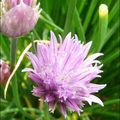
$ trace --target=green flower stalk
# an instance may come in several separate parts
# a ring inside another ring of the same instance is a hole
[[[99,41],[98,46],[99,44],[98,50],[100,50],[104,42],[104,39],[106,35],[108,26],[108,9],[107,5],[103,4],[102,3],[99,7]]]
[[[10,54],[10,68],[11,72],[12,72],[15,66],[16,62],[16,54],[17,40],[16,39],[12,39],[11,41]],[[12,84],[13,98],[15,103],[17,107],[21,109],[21,104],[19,98],[18,88],[18,84],[17,81],[18,83],[16,76],[17,75],[15,75],[12,80],[11,82]]]
[[[25,112],[24,112],[21,104],[19,95],[18,84],[17,75],[15,74],[11,82],[12,86],[13,99],[15,104],[19,109],[22,115],[23,115],[23,120],[25,116],[26,117],[30,119],[31,119],[31,116],[29,115]],[[10,53],[10,68],[11,72],[12,72],[16,65],[16,59],[17,45],[17,41],[19,40],[15,39],[11,39],[10,42],[11,42]]]
[[[64,32],[63,36],[65,37],[66,35],[70,30],[73,17],[76,5],[77,0],[70,0],[69,3],[67,15],[65,24],[64,28]]]

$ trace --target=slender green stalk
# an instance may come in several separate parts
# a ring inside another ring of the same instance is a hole
[[[9,43],[7,43],[8,41],[6,39],[3,38],[3,36],[0,34],[0,54],[2,54],[2,52],[3,52],[3,54],[5,53],[6,54],[7,59],[9,59],[9,47],[8,46],[9,46]],[[7,47],[8,49],[6,49]],[[3,51],[4,51],[4,52]]]
[[[109,73],[109,74],[105,76],[108,76],[104,78],[101,83],[106,83],[111,82],[111,78],[114,82],[114,77],[118,75],[119,73],[119,71],[114,72],[116,70],[118,69],[113,70],[113,73],[114,74]],[[109,91],[108,89],[107,94]],[[111,90],[112,92],[112,87]],[[119,66],[119,68],[120,68],[120,67]],[[119,86],[118,85],[118,87],[119,87]],[[116,86],[116,88],[117,88],[117,87]],[[114,91],[113,90],[113,92],[114,92]],[[105,95],[105,92],[104,93]]]
[[[101,4],[99,8],[99,39],[97,44],[100,45],[98,47],[98,51],[99,51],[104,41],[103,41],[107,33],[108,25],[108,9],[106,5],[105,4]]]
[[[66,20],[64,28],[64,32],[63,37],[67,36],[66,35],[70,30],[72,23],[72,21],[75,9],[77,0],[69,0],[69,4],[68,9]]]
[[[77,8],[75,8],[74,20],[78,33],[78,37],[79,35],[80,40],[85,42],[86,39],[85,36],[82,24],[80,19],[79,14],[77,10]]]
[[[85,32],[85,34],[87,29],[92,16],[97,3],[97,1],[96,0],[92,0],[89,8],[86,16],[85,21],[83,25],[83,27]]]
[[[11,70],[12,72],[15,66],[16,60],[16,49],[17,43],[17,39],[11,39],[11,43],[10,54],[10,64]]]
[[[12,108],[5,110],[1,111],[1,117],[3,117],[8,114],[11,113],[19,112],[19,109],[17,108]],[[31,108],[23,108],[23,111],[26,112],[34,112],[41,115],[43,114],[43,111],[37,110],[39,109]],[[31,115],[30,117],[32,117]],[[31,119],[33,120],[33,118]]]
[[[34,35],[32,31],[31,34],[31,39],[30,37],[32,44],[32,49],[33,53],[36,53],[36,49],[34,41]]]
[[[17,77],[15,74],[11,82],[12,86],[13,98],[15,104],[19,109],[22,114],[27,117],[30,118],[29,115],[28,115],[23,111],[20,101],[18,89],[18,84]],[[11,72],[12,72],[16,64],[16,51],[17,43],[17,39],[11,39],[11,43],[10,54],[10,66]]]
[[[114,119],[117,118],[119,118],[119,113],[114,112],[102,111],[93,111],[93,113],[98,115],[105,116],[114,117]]]
[[[103,42],[101,43],[100,50],[101,50],[103,46],[107,43],[110,38],[116,31],[119,27],[119,20],[117,20],[113,27],[108,31],[104,38]]]
[[[114,59],[119,58],[120,52],[120,51],[116,49],[117,50],[112,51],[111,53],[107,55],[108,56],[103,59],[103,64],[105,64],[106,65],[111,63]]]
[[[100,44],[99,41],[96,41],[100,39],[100,36],[98,35],[99,33],[97,33],[97,31],[96,31],[96,34],[94,34],[94,36],[92,38],[94,40],[94,43],[93,43],[95,48],[94,51],[98,51],[98,52],[101,51],[104,45],[108,42],[113,34],[114,35],[119,27],[119,20],[116,20],[116,22],[112,28],[108,30],[107,33],[105,34],[104,39],[103,38],[101,44],[99,47],[98,46]],[[98,48],[100,48],[98,49]],[[107,50],[108,50],[109,48]],[[97,29],[96,29],[97,30]],[[101,31],[102,32],[102,31]],[[103,34],[104,34],[104,33]],[[97,36],[97,37],[96,37]],[[98,43],[99,43],[99,44]]]
[[[83,10],[84,6],[86,2],[86,0],[81,0],[80,2],[80,6],[78,10],[79,14],[81,14]]]
[[[44,16],[40,15],[40,19],[44,22],[46,23],[52,27],[57,30],[61,33],[65,32],[63,30],[63,29],[58,26],[54,23],[46,19]]]
[[[39,35],[36,30],[34,27],[33,32],[37,38],[38,39],[40,39]]]
[[[50,116],[48,108],[48,107],[44,102],[44,107],[43,108],[45,116],[44,115],[45,119],[46,120],[50,120]]]
[[[11,39],[11,43],[10,54],[10,66],[11,72],[12,72],[15,66],[16,60],[16,49],[17,43],[17,39]],[[18,89],[18,85],[16,76],[14,76],[11,82],[12,84],[13,98],[16,105],[17,106],[21,108],[19,97]]]
[[[18,85],[17,81],[18,83],[16,76],[17,75],[15,75],[12,80],[11,83],[12,83],[12,87],[13,97],[14,102],[19,109],[21,111],[22,111],[22,107],[20,102],[18,89]],[[11,72],[12,72],[15,66],[16,62],[16,53],[17,39],[11,39],[11,43],[10,54],[10,66]]]
[[[99,7],[99,19],[98,32],[96,28],[96,34],[92,37],[94,37],[93,39],[93,43],[94,49],[93,47],[94,50],[92,51],[99,52],[100,51],[105,41],[105,37],[107,36],[108,22],[108,9],[106,5],[105,4],[101,4]]]
[[[118,15],[119,13],[120,8],[119,5],[119,1],[116,1],[116,2],[111,11],[110,10],[109,19],[109,23],[111,23],[111,22],[114,18],[117,13],[118,17],[120,16]]]
[[[42,10],[41,14],[47,19],[52,22],[53,22],[52,18],[43,10]]]

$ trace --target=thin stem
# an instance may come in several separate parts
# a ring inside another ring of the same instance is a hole
[[[80,2],[80,6],[78,10],[78,11],[80,15],[83,11],[84,5],[85,7],[86,0],[81,0]]]
[[[93,14],[94,10],[96,6],[97,2],[96,0],[92,0],[89,8],[87,13],[83,26],[85,34],[86,33],[88,26]]]
[[[63,36],[65,37],[66,35],[70,30],[72,23],[72,21],[75,9],[77,0],[69,0],[69,4],[68,9],[66,20],[64,28],[64,32]]]
[[[21,104],[19,99],[18,86],[17,79],[16,75],[15,75],[12,80],[11,82],[12,84],[12,89],[14,102],[16,105],[20,110],[21,112],[22,109]],[[11,39],[11,43],[10,54],[10,65],[11,69],[10,67],[11,71],[12,72],[15,66],[16,62],[16,53],[17,39]]]
[[[11,70],[12,72],[15,66],[16,60],[16,52],[17,40],[15,39],[11,39],[11,43],[10,54],[10,64]]]
[[[17,77],[15,74],[11,82],[12,83],[12,87],[13,97],[15,105],[19,108],[20,112],[25,116],[30,118],[28,114],[27,116],[26,114],[23,110],[20,102],[18,88],[18,84]],[[10,54],[10,65],[11,69],[10,67],[11,71],[12,72],[16,64],[16,51],[17,43],[17,39],[11,39],[11,43]]]
[[[11,39],[11,43],[10,54],[10,66],[11,72],[12,72],[15,66],[16,60],[16,49],[17,43],[17,39]],[[16,106],[20,106],[19,96],[18,91],[18,87],[17,80],[16,76],[14,76],[12,82],[11,80],[12,84],[12,88],[14,101],[16,105]]]
[[[19,112],[19,109],[17,108],[12,108],[5,110],[1,111],[1,117],[3,117],[7,114],[12,113]],[[36,112],[34,113],[42,115],[43,113],[44,112],[37,109],[31,108],[23,108],[24,112]],[[28,116],[33,117],[31,115]]]
[[[101,52],[100,51],[102,48],[105,42],[106,37],[108,34],[108,29],[107,31],[108,27],[108,10],[107,5],[103,4],[102,3],[99,7],[99,18],[98,31],[96,28],[96,34],[94,35],[93,42],[93,47],[94,45],[93,51],[97,52]]]
[[[108,7],[105,5],[100,5],[99,10],[99,39],[97,44],[99,45],[97,49],[97,51],[100,51],[102,44],[103,46],[104,41],[103,41],[107,33],[108,25],[108,9],[104,10],[105,11],[101,10],[100,9],[101,6],[103,10],[104,9]]]
[[[32,31],[31,34],[31,39],[30,37],[32,44],[32,49],[34,53],[36,53],[36,49],[34,41],[34,35]]]
[[[48,107],[45,103],[44,106],[44,110],[45,118],[46,120],[50,120],[50,116],[49,112]]]
[[[77,8],[75,8],[75,12],[74,17],[75,24],[78,32],[78,37],[79,35],[80,40],[85,42],[86,39],[85,36],[82,23],[81,22]]]
[[[34,27],[33,32],[39,41],[40,38],[39,35],[36,30]]]
[[[104,38],[102,43],[100,47],[100,51],[104,45],[108,42],[110,38],[116,31],[119,27],[119,20],[117,20],[113,27],[108,31]]]
[[[49,25],[60,32],[61,33],[65,32],[63,30],[63,29],[58,26],[54,23],[46,19],[44,16],[40,15],[40,19],[45,23]]]

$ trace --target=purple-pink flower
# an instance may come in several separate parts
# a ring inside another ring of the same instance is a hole
[[[4,60],[0,59],[0,85],[5,85],[10,75],[10,67],[9,66]]]
[[[32,30],[35,26],[39,17],[40,12],[39,7],[40,4],[36,5],[37,3],[37,1],[35,0],[2,0],[0,3],[1,8],[0,19],[0,31],[4,34],[9,37],[15,38],[16,37],[22,36],[26,34]]]
[[[26,68],[22,71],[30,73],[29,74],[29,78],[31,78],[36,84],[36,85],[33,89],[33,94],[41,99],[44,99],[44,102],[47,102],[49,106],[49,111],[54,112],[56,105],[57,105],[64,116],[68,115],[67,114],[66,112],[68,108],[69,109],[78,113],[82,112],[82,108],[84,104],[84,101],[87,101],[91,106],[92,102],[97,103],[103,106],[103,104],[101,100],[93,94],[104,88],[107,85],[103,84],[102,85],[91,83],[92,80],[98,77],[102,77],[99,74],[104,71],[100,70],[102,66],[100,62],[96,59],[100,56],[104,54],[100,53],[97,53],[88,55],[92,42],[89,42],[86,44],[81,43],[76,34],[72,39],[71,37],[71,33],[69,33],[63,41],[61,37],[59,37],[60,42],[58,48],[58,43],[56,38],[53,32],[51,32],[50,44],[46,44],[40,43],[37,44],[37,50],[36,54],[31,53],[31,52],[27,53],[28,57],[32,64],[33,68]]]

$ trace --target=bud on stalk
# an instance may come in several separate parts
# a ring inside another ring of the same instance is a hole
[[[99,7],[99,37],[100,35],[99,40],[100,44],[98,44],[99,46],[99,51],[100,51],[104,43],[104,40],[107,33],[108,25],[108,6],[104,4],[101,4]]]

